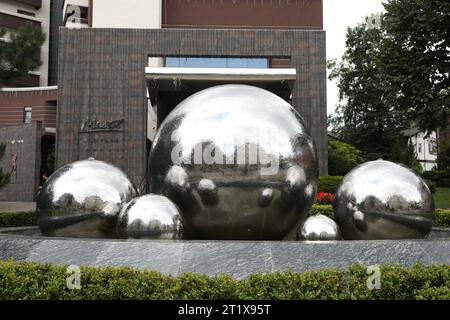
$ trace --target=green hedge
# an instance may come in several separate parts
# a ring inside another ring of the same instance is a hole
[[[329,217],[329,218],[333,218],[333,212],[332,205],[313,205],[309,212],[309,216],[320,214],[322,214]]]
[[[0,213],[0,228],[9,227],[16,227],[36,225],[37,224],[35,212],[31,211],[32,212],[22,212]]]
[[[320,176],[318,180],[318,188],[317,192],[326,192],[330,193],[335,194],[337,188],[341,182],[343,178],[342,176]]]
[[[345,270],[335,270],[331,269],[300,273],[290,271],[270,274],[254,274],[242,280],[235,280],[226,275],[212,277],[205,275],[188,273],[177,277],[168,276],[154,271],[138,271],[129,267],[109,267],[103,268],[81,267],[81,289],[69,290],[66,286],[67,275],[65,266],[29,263],[16,263],[9,261],[0,263],[0,299],[155,299],[159,300],[182,299],[260,299],[264,300],[279,299],[450,299],[450,266],[425,266],[417,264],[409,268],[392,265],[381,265],[381,288],[377,290],[368,290],[367,285],[368,275],[367,268],[361,265],[354,265]]]
[[[438,209],[436,211],[436,216],[433,225],[434,227],[449,228],[450,228],[450,210]]]
[[[36,225],[36,218],[34,212],[19,212],[15,213],[0,213],[0,227],[16,227],[25,226]],[[436,209],[436,218],[433,225],[435,227],[450,228],[450,210]],[[323,214],[333,219],[333,211],[331,205],[313,205],[309,213],[309,215]]]

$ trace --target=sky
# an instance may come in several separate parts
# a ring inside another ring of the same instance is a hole
[[[326,30],[327,52],[327,60],[341,58],[345,50],[346,33],[347,27],[351,27],[363,21],[365,17],[373,13],[383,12],[382,0],[324,0],[324,29]],[[339,101],[337,83],[328,80],[327,85],[327,110],[328,114],[333,113]]]

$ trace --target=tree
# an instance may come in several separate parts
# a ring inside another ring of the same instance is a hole
[[[19,79],[27,74],[28,72],[36,70],[42,63],[39,57],[40,55],[40,49],[45,40],[45,35],[40,28],[34,26],[28,22],[25,26],[18,30],[18,33],[10,33],[10,40],[5,40],[6,30],[4,29],[0,29],[0,87],[10,84],[15,80]]]
[[[415,171],[415,172],[420,174],[424,171],[420,163],[417,159],[417,156],[413,144],[409,142],[407,137],[399,136],[394,144],[391,157],[391,160],[397,163],[401,163]]]
[[[429,132],[440,126],[445,127],[448,122],[450,104],[449,97],[449,72],[450,60],[449,49],[450,2],[442,0],[431,1],[417,0],[390,0],[384,5],[387,13],[383,16],[381,28],[372,28],[366,22],[348,29],[345,54],[340,61],[331,61],[327,64],[331,70],[330,79],[337,79],[340,95],[340,102],[335,115],[329,119],[333,127],[333,133],[341,139],[350,143],[363,151],[367,159],[385,158],[390,159],[392,155],[392,150],[401,131],[413,126]]]
[[[9,183],[10,178],[10,174],[7,174],[3,173],[3,170],[0,166],[0,190],[8,183]],[[6,145],[4,144],[0,144],[0,160],[2,159],[5,153],[6,147]]]
[[[356,166],[362,163],[365,160],[361,157],[362,152],[351,145],[346,143],[331,139],[328,142],[328,165],[329,175],[334,176],[338,176],[347,174],[348,172]]]

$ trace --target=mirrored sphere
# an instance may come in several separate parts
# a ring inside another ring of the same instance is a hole
[[[186,239],[246,239],[279,240],[298,227],[312,204],[316,190],[318,170],[314,144],[301,116],[285,101],[276,95],[263,89],[246,85],[220,85],[200,91],[181,102],[163,121],[156,135],[149,159],[149,180],[152,192],[167,196],[179,207],[183,222],[183,234]]]
[[[301,240],[316,241],[323,241],[340,240],[341,238],[340,232],[338,226],[333,220],[328,217],[324,215],[318,214],[308,218],[299,230],[298,238]]]
[[[434,203],[432,195],[426,184],[419,176],[409,169],[401,165],[382,160],[378,160],[365,163],[355,168],[346,175],[337,190],[333,205],[335,220],[339,226],[343,238],[351,240],[358,239],[413,239],[426,237],[431,230],[434,213]]]
[[[179,212],[176,206],[166,197],[159,195],[149,194],[134,199],[124,206],[118,218],[117,227],[117,233],[120,237],[127,238],[140,238],[165,239],[181,239],[182,235],[182,225]]]
[[[105,162],[92,159],[88,159],[65,165],[53,173],[44,185],[37,200],[37,218],[39,227],[42,233],[47,236],[82,237],[106,237],[114,232],[117,218],[123,205],[137,195],[135,188],[125,174],[118,168]]]

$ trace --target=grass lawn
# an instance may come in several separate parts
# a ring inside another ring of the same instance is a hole
[[[434,193],[435,206],[436,208],[443,209],[450,209],[450,188],[437,188],[435,195]]]

